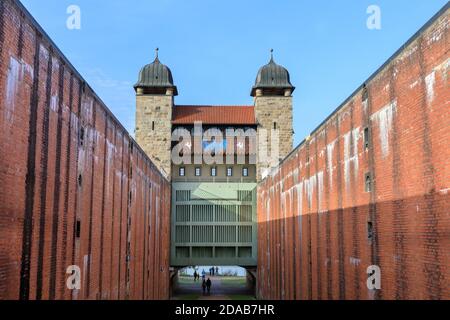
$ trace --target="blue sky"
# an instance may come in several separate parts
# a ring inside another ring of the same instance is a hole
[[[179,93],[176,104],[250,105],[253,101],[249,94],[259,68],[269,61],[269,50],[273,47],[275,61],[290,70],[291,81],[296,87],[294,94],[294,116],[295,144],[299,143],[430,18],[445,4],[447,0],[308,0],[247,0],[229,0],[223,1],[199,0],[22,0],[22,2],[127,129],[134,133],[135,100],[132,85],[136,82],[140,67],[154,60],[154,48],[160,47],[160,61],[171,68]],[[381,30],[370,30],[366,27],[367,7],[374,4],[381,8]],[[81,8],[81,30],[70,30],[66,27],[67,7],[73,4]]]

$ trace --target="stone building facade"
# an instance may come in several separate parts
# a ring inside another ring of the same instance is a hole
[[[257,139],[256,148],[256,175],[258,181],[265,177],[270,170],[278,165],[279,161],[289,154],[293,147],[293,116],[292,93],[295,89],[290,82],[289,72],[283,67],[275,63],[272,55],[268,64],[260,68],[250,94],[254,97],[254,106],[244,106],[252,110],[253,114],[247,117],[246,125],[255,126]],[[171,70],[160,62],[157,52],[154,62],[144,66],[140,72],[138,81],[134,87],[136,92],[136,140],[153,161],[161,169],[171,178],[171,134],[176,127],[174,114],[175,110],[186,106],[175,106],[174,98],[178,93],[177,88],[174,84]],[[224,117],[223,123],[215,123],[225,126],[240,124],[241,120],[235,121],[236,113],[242,113],[243,109],[237,110],[231,106],[221,106],[220,115]],[[196,120],[205,124],[205,119],[189,117],[192,125]],[[216,107],[212,112],[220,110]]]
[[[142,68],[136,86],[136,140],[157,166],[166,173],[172,184],[171,217],[171,265],[175,267],[190,265],[239,265],[249,268],[256,267],[257,260],[256,185],[272,168],[276,167],[281,159],[288,155],[292,148],[292,93],[295,89],[290,82],[288,70],[275,63],[273,58],[259,70],[251,94],[254,98],[254,106],[209,106],[175,105],[174,98],[178,93],[169,68],[160,62],[157,53],[155,60]],[[215,158],[212,162],[207,160],[208,155]]]

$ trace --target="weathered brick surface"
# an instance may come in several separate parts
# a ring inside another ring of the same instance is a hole
[[[163,299],[168,297],[169,277],[169,210],[170,188],[168,182],[95,94],[62,55],[18,1],[2,0],[0,4],[0,270],[0,299]],[[66,267],[77,264],[81,269],[81,289],[73,291],[66,288]],[[78,220],[80,224],[80,237],[74,232]]]
[[[397,53],[365,83],[367,94],[360,88],[301,144],[258,186],[258,295],[263,298],[300,299],[450,299],[450,195],[450,106],[448,85],[449,59],[449,6],[447,5]],[[371,265],[379,265],[381,269],[381,290],[368,290],[366,268]],[[365,174],[369,172],[373,179],[371,192],[365,192]],[[364,130],[369,127],[369,148],[364,147]],[[368,222],[373,224],[373,239],[368,239]]]

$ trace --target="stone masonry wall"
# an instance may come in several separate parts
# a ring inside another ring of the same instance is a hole
[[[255,99],[255,114],[258,125],[258,151],[257,168],[258,180],[261,180],[268,172],[270,168],[275,165],[260,158],[259,153],[270,155],[273,148],[272,145],[271,133],[274,128],[274,123],[276,123],[276,127],[278,131],[279,139],[278,149],[279,155],[279,160],[285,158],[291,151],[293,147],[293,116],[292,97],[272,96],[257,96]],[[260,142],[265,138],[267,142],[267,150]],[[265,136],[261,134],[261,129],[267,130],[267,134]]]
[[[164,170],[166,175],[170,180],[171,164],[171,126],[173,103],[173,96],[165,95],[136,95],[136,140],[150,158],[159,168]]]

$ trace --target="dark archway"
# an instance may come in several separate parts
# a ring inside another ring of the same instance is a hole
[[[182,300],[250,300],[255,299],[256,285],[255,268],[250,270],[237,266],[191,266],[182,268],[174,268],[172,272],[171,281],[171,299]],[[206,282],[209,278],[211,285],[209,294],[207,288],[203,291],[202,284],[203,277]],[[194,273],[198,273],[198,277],[194,277]]]

